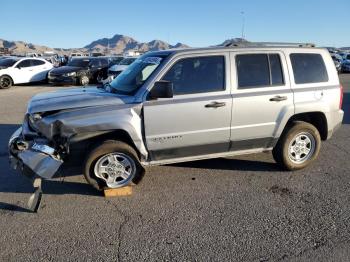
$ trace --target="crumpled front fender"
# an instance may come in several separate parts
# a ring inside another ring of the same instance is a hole
[[[64,162],[54,154],[55,150],[47,145],[39,144],[32,142],[28,143],[22,140],[22,128],[20,128],[11,136],[9,143],[9,153],[10,163],[13,168],[19,170],[23,170],[25,166],[31,170],[32,170],[34,174],[40,177],[47,179],[54,177],[60,167]],[[18,148],[19,143],[28,145],[26,149]]]
[[[110,105],[99,107],[88,107],[63,111],[44,117],[35,123],[37,130],[51,141],[56,136],[67,138],[69,140],[73,140],[77,141],[86,134],[91,134],[95,133],[98,135],[104,132],[112,132],[118,130],[122,130],[128,133],[134,144],[144,159],[147,159],[148,153],[143,142],[142,131],[142,122],[140,114],[142,106],[141,104],[131,104],[127,105]]]

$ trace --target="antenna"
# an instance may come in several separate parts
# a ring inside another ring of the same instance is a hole
[[[244,36],[245,24],[245,12],[243,11],[240,12],[242,16],[242,25],[241,38],[244,39],[245,35]]]
[[[110,54],[110,50],[109,47],[110,49],[109,42],[109,37],[108,40],[107,52],[108,56]]]

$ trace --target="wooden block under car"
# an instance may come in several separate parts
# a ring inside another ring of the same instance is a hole
[[[130,186],[126,186],[124,187],[113,189],[108,189],[104,190],[104,193],[105,197],[110,197],[127,196],[132,195],[132,187]]]

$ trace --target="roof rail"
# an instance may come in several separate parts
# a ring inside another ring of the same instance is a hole
[[[296,47],[315,47],[316,45],[312,43],[297,43],[279,42],[230,42],[225,45],[225,47],[252,47],[259,46],[257,47],[266,46],[277,46]]]

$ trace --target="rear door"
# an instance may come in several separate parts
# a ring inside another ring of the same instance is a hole
[[[47,72],[53,67],[49,64],[42,60],[33,59],[32,61],[31,59],[32,69],[32,74],[31,81],[41,81],[46,79],[47,75]]]
[[[268,148],[273,146],[277,139],[276,134],[280,122],[286,114],[292,115],[294,111],[293,93],[290,86],[286,61],[284,54],[279,51],[271,51],[267,52],[231,52],[233,75],[236,76],[234,80],[232,116],[231,139],[231,151],[259,148]]]
[[[157,79],[171,81],[174,86],[174,97],[170,98],[153,100],[146,101],[144,105],[144,119],[146,142],[153,161],[203,155],[224,152],[228,152],[229,146],[232,98],[230,92],[229,70],[230,66],[228,53],[220,53],[207,56],[199,55],[183,56],[176,59],[165,69],[165,73]]]

